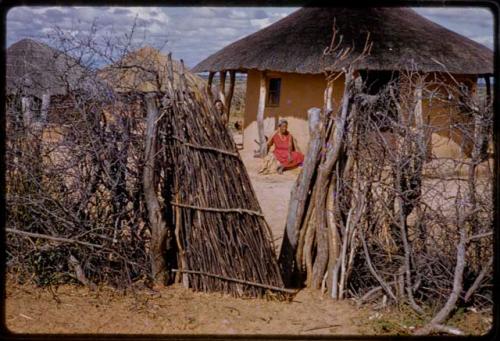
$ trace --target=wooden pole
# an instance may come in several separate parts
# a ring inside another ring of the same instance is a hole
[[[48,112],[50,104],[51,97],[50,94],[44,94],[42,97],[41,113],[40,117],[40,121],[44,124],[47,122]]]
[[[260,74],[260,87],[258,108],[257,117],[257,123],[259,139],[259,152],[258,156],[261,157],[265,156],[267,152],[267,145],[264,132],[264,115],[266,99],[267,95],[266,80],[266,76],[264,70]]]
[[[216,72],[209,72],[208,80],[207,82],[207,86],[206,90],[208,95],[211,102],[213,102],[213,98],[212,87],[213,80],[215,73]]]
[[[486,85],[486,97],[487,103],[490,103],[491,99],[491,90],[490,77],[487,75],[484,76],[484,77]]]
[[[226,109],[227,116],[227,120],[229,121],[231,105],[234,92],[235,82],[235,76],[236,72],[234,70],[230,70],[232,71],[229,71],[230,79],[229,88],[227,93],[226,94],[225,98],[226,102],[225,101],[224,105]]]
[[[284,282],[287,286],[292,285],[293,275],[296,269],[295,258],[300,229],[302,225],[306,211],[306,205],[311,194],[309,193],[312,183],[313,175],[316,169],[319,158],[321,147],[321,110],[318,108],[312,108],[308,110],[308,116],[310,140],[308,146],[308,152],[305,159],[303,168],[293,188],[289,204],[285,230],[279,256],[279,262]]]
[[[428,159],[429,153],[432,147],[430,144],[430,140],[429,135],[425,130],[422,103],[422,86],[420,83],[415,90],[416,104],[414,111],[415,122],[419,140],[417,142],[419,146],[420,152],[424,160]]]
[[[226,74],[226,71],[225,70],[219,72],[220,77],[219,80],[219,98],[225,106],[226,102],[225,87]]]
[[[329,112],[333,110],[333,82],[329,80],[326,88],[325,91],[325,108],[327,112]]]
[[[28,128],[31,124],[33,119],[32,104],[32,98],[30,97],[22,97],[22,110],[23,124],[25,128]]]
[[[159,280],[161,274],[165,269],[165,263],[163,246],[167,230],[163,218],[159,201],[157,195],[155,173],[155,161],[157,136],[157,127],[156,122],[159,115],[156,100],[156,94],[147,94],[145,98],[147,110],[147,117],[145,143],[145,164],[143,174],[143,185],[146,204],[151,230],[151,261],[152,275],[155,280]]]

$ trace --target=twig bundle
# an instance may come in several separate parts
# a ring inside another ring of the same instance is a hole
[[[179,269],[191,272],[182,274],[184,284],[196,290],[207,291],[221,291],[237,295],[259,296],[265,293],[265,288],[228,281],[212,276],[201,276],[195,272],[208,273],[282,288],[283,285],[274,252],[270,230],[263,216],[245,168],[232,138],[205,94],[186,83],[185,77],[181,75],[179,83],[174,85],[173,77],[163,100],[161,114],[162,121],[160,130],[165,142],[165,159],[168,164],[165,172],[166,184],[170,183],[171,198],[164,198],[172,204],[173,221],[179,252]]]

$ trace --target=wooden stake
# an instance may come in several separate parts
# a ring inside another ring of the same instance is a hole
[[[422,155],[424,160],[428,158],[428,154],[431,149],[429,145],[430,141],[429,142],[430,137],[428,133],[426,133],[424,123],[422,104],[422,86],[418,85],[415,91],[416,103],[414,110],[415,123],[417,131],[419,138],[418,142],[421,155]]]
[[[30,97],[22,97],[22,109],[23,123],[25,128],[29,127],[31,124],[33,119],[32,104],[32,98]]]
[[[226,94],[225,98],[226,102],[224,103],[226,111],[227,116],[227,120],[229,121],[231,105],[234,92],[235,82],[235,73],[237,73],[233,70],[232,69],[229,73],[230,77],[230,80],[228,92]]]
[[[155,161],[157,136],[156,132],[157,128],[155,123],[158,117],[158,110],[156,102],[156,94],[148,94],[145,98],[147,109],[147,117],[145,143],[145,164],[143,174],[143,185],[145,198],[151,230],[151,244],[152,274],[154,279],[158,279],[165,268],[165,262],[163,254],[163,249],[164,239],[166,235],[166,228],[157,194],[155,174]]]
[[[491,99],[491,90],[490,77],[486,75],[487,76],[484,76],[485,81],[486,85],[486,97],[487,103],[490,103]]]
[[[331,81],[329,81],[325,90],[325,101],[326,99],[325,108],[327,112],[334,110],[333,109],[333,82]]]
[[[264,132],[264,116],[265,106],[267,94],[266,83],[266,79],[265,72],[262,71],[260,74],[260,85],[259,100],[257,116],[257,121],[259,140],[259,157],[264,157],[267,153],[267,145]]]
[[[226,71],[224,70],[225,71],[220,71],[219,74],[220,78],[219,79],[219,98],[225,106],[226,104],[225,83],[226,77]]]
[[[213,101],[213,97],[212,86],[213,80],[215,73],[216,72],[209,72],[209,73],[206,90],[209,98],[212,103]]]
[[[40,121],[44,124],[47,122],[48,112],[50,104],[51,97],[50,94],[44,94],[42,97],[42,103],[41,110]]]
[[[282,271],[282,275],[286,285],[290,285],[293,276],[295,255],[297,248],[297,242],[306,211],[306,205],[310,196],[309,192],[314,172],[315,172],[321,148],[321,123],[320,116],[322,111],[318,108],[312,108],[308,110],[308,116],[310,140],[308,146],[308,152],[305,159],[303,168],[296,182],[292,191],[288,209],[287,220],[279,257],[279,261]]]

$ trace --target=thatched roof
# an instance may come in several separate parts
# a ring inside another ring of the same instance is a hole
[[[346,47],[355,44],[354,52],[350,56],[351,60],[357,56],[363,48],[367,32],[370,32],[373,47],[370,55],[359,64],[359,69],[376,70],[395,70],[406,69],[413,62],[418,70],[426,72],[443,71],[442,66],[432,61],[432,57],[445,65],[449,72],[457,74],[493,74],[493,54],[490,49],[424,18],[411,9],[400,8],[302,8],[268,27],[235,42],[205,59],[193,68],[192,72],[231,70],[245,71],[251,69],[299,73],[322,73],[322,55],[325,48],[331,44],[332,28],[335,19],[339,34],[343,35],[342,45]],[[345,64],[338,64],[338,71]]]
[[[160,91],[165,91],[167,83],[167,56],[163,55],[157,49],[147,46],[130,53],[117,62],[104,68],[97,74],[118,92],[147,92],[158,91],[158,81],[160,86]],[[186,68],[185,73],[188,83],[203,86],[203,82],[202,78],[191,73]],[[181,63],[177,61],[173,60],[174,82],[178,82],[179,73],[181,69]],[[156,75],[159,76],[157,81]]]
[[[25,39],[13,44],[7,49],[6,68],[6,88],[7,94],[16,94],[21,93],[27,95],[32,95],[41,98],[42,94],[59,95],[65,95],[69,89],[74,90],[81,88],[83,85],[82,79],[88,75],[88,72],[73,58],[45,44],[29,39]]]

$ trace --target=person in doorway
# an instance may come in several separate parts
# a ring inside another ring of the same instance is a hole
[[[228,116],[225,109],[224,103],[219,99],[218,99],[214,101],[214,104],[218,114],[219,114],[222,119],[223,124],[226,125],[227,125],[228,121]]]
[[[300,152],[299,152],[295,146],[294,140],[292,136],[288,130],[288,123],[285,119],[281,119],[278,124],[278,128],[273,135],[267,142],[267,147],[268,151],[273,144],[275,147],[273,153],[275,157],[278,162],[278,166],[277,170],[279,174],[282,174],[284,170],[291,169],[301,164],[304,160],[304,155]]]

